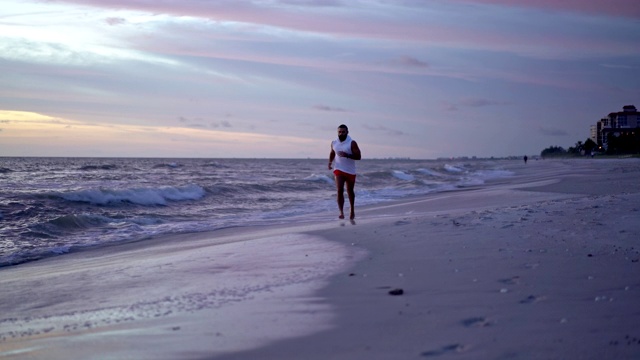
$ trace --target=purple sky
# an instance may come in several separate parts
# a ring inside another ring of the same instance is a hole
[[[576,0],[361,1],[333,0],[210,1],[196,0],[91,0],[57,1],[3,0],[0,14],[0,156],[296,157],[326,158],[338,124],[347,123],[365,158],[396,157],[427,158],[458,156],[500,156],[536,154],[550,145],[569,147],[588,138],[590,125],[625,105],[640,105],[640,4],[635,0],[594,1]]]

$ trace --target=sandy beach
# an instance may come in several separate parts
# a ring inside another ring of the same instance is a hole
[[[473,188],[359,208],[355,222],[337,220],[334,213],[294,220],[288,225],[228,229],[211,233],[179,236],[82,251],[0,270],[0,359],[545,359],[640,359],[640,161],[636,159],[577,159],[513,162],[508,166],[516,175]]]

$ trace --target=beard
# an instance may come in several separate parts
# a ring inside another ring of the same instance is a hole
[[[347,136],[347,134],[343,135],[339,135],[338,137],[341,142],[344,142],[346,140]]]

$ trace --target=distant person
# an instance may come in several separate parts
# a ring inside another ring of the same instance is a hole
[[[354,207],[355,201],[355,194],[354,190],[356,178],[356,165],[355,160],[361,160],[361,152],[356,142],[349,135],[348,127],[343,124],[337,128],[338,139],[332,141],[330,154],[328,168],[334,170],[337,193],[337,201],[339,209],[339,218],[344,220],[344,193],[345,183],[350,205],[350,220],[355,219],[355,211]],[[335,166],[331,166],[335,159]]]
[[[525,154],[524,158],[524,162],[526,165],[528,158]]]

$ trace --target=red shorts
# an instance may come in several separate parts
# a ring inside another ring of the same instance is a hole
[[[345,172],[338,170],[334,170],[333,172],[336,177],[341,176],[345,177],[347,180],[348,181],[352,183],[355,183],[356,179],[356,175],[354,174],[345,173]]]

